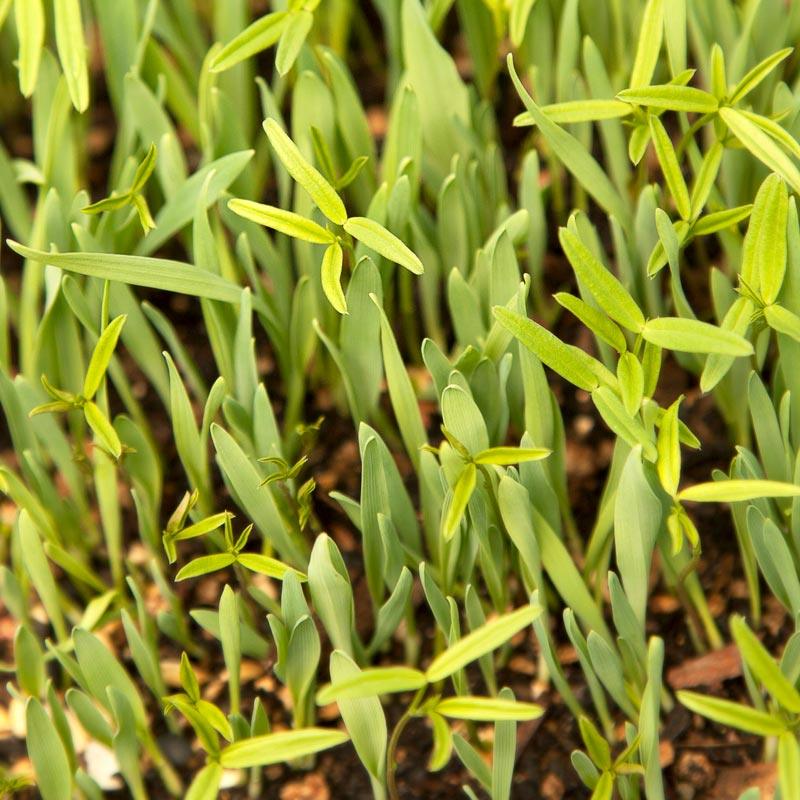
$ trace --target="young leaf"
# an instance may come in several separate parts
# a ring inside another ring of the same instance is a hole
[[[648,0],[643,16],[639,36],[636,55],[629,84],[631,88],[646,86],[650,81],[658,59],[663,37],[663,0]]]
[[[632,331],[639,332],[645,323],[644,315],[628,292],[622,285],[594,256],[578,237],[566,228],[560,228],[559,233],[559,241],[579,280],[591,293],[597,302],[606,313],[619,324]]]
[[[707,502],[738,502],[760,498],[771,497],[779,498],[800,496],[800,486],[776,481],[756,479],[730,479],[697,484],[680,491],[677,498],[682,501]]]
[[[285,29],[289,16],[287,11],[276,11],[258,19],[236,36],[215,55],[210,64],[210,71],[215,72],[221,72],[231,68],[242,61],[259,52],[268,48],[277,42]]]
[[[325,179],[303,156],[295,144],[273,118],[265,120],[263,127],[273,148],[286,169],[292,177],[309,195],[325,216],[337,225],[343,225],[347,219],[347,213],[343,202],[335,190]]]
[[[677,493],[680,478],[681,460],[678,421],[678,411],[682,397],[679,397],[667,410],[661,419],[657,441],[657,448],[658,454],[656,467],[659,479],[665,491],[673,498]]]
[[[73,105],[79,113],[85,112],[89,102],[89,94],[88,73],[86,59],[86,48],[79,0],[54,0],[56,42],[59,58]]]
[[[334,241],[326,250],[323,257],[321,268],[321,279],[323,290],[329,301],[336,311],[342,314],[347,314],[347,304],[341,284],[341,277],[343,261],[343,251],[338,242]]]
[[[569,124],[590,121],[598,121],[625,117],[633,113],[630,104],[616,100],[586,99],[577,101],[569,101],[541,106],[540,110],[553,122],[561,124]],[[535,124],[534,119],[530,112],[526,111],[517,115],[512,123],[516,126],[531,126]]]
[[[280,75],[285,75],[291,68],[296,60],[302,46],[306,39],[314,21],[313,14],[306,9],[290,12],[289,18],[281,35],[275,58],[275,65]]]
[[[568,309],[572,313],[599,338],[621,353],[627,349],[627,344],[624,335],[618,326],[604,314],[574,295],[564,292],[554,294],[554,299],[563,307]]]
[[[715,353],[731,356],[744,356],[751,355],[753,351],[751,343],[743,337],[735,333],[698,320],[670,317],[649,319],[640,333],[644,339],[663,348],[681,352],[698,353]]]
[[[725,123],[746,148],[769,168],[783,177],[795,192],[800,192],[800,171],[774,140],[739,110],[723,106],[719,111],[720,116]]]
[[[8,246],[24,258],[49,264],[71,272],[108,280],[234,303],[238,303],[241,298],[241,288],[217,275],[182,262],[138,256],[115,254],[82,252],[66,253],[54,253],[29,248],[7,239]]]
[[[346,733],[332,729],[311,727],[302,729],[273,733],[240,740],[223,749],[220,755],[220,765],[226,769],[242,769],[292,761],[331,748],[348,741],[349,737]]]
[[[397,693],[415,691],[425,686],[427,682],[425,674],[415,669],[408,667],[375,667],[362,670],[359,674],[344,681],[333,683],[321,689],[317,694],[316,701],[318,705],[322,705],[343,700],[373,696],[390,693]]]
[[[282,580],[290,570],[302,581],[306,581],[306,576],[278,560],[262,554],[248,553],[241,553],[236,556],[236,562],[250,570],[276,579]]]
[[[777,332],[790,337],[796,341],[800,342],[800,317],[786,309],[782,306],[774,304],[764,307],[764,317],[769,327]]]
[[[775,301],[782,285],[786,268],[787,254],[788,191],[785,183],[779,175],[773,174],[763,181],[756,195],[743,247],[741,272],[742,280],[752,291],[759,292],[765,304],[769,305]]]
[[[508,447],[492,447],[477,453],[474,457],[475,464],[487,464],[504,466],[541,460],[548,457],[551,453],[550,449],[542,448]]]
[[[433,660],[424,674],[428,682],[435,683],[448,677],[467,664],[494,650],[530,624],[542,612],[538,606],[527,606],[489,621],[455,643]]]
[[[44,800],[69,800],[72,796],[72,773],[66,751],[53,722],[47,714],[37,698],[29,698],[26,707],[26,738],[29,756],[33,766],[38,790]]]
[[[797,797],[797,793],[800,788],[800,746],[798,742],[796,732],[788,731],[780,734],[778,741],[778,767],[781,796],[789,800]]]
[[[604,210],[616,217],[625,228],[628,224],[630,216],[627,204],[603,169],[578,140],[546,116],[525,89],[514,67],[513,57],[510,53],[507,58],[507,64],[512,81],[518,94],[530,115],[552,149],[565,166]]]
[[[454,486],[443,522],[442,535],[445,541],[449,541],[456,533],[464,516],[467,506],[476,486],[477,470],[475,463],[470,462],[465,464]]]
[[[716,113],[718,106],[718,100],[712,95],[695,87],[670,84],[662,84],[624,90],[617,95],[619,99],[632,104],[679,112],[690,112],[703,114]]]
[[[677,211],[684,220],[689,220],[691,213],[690,199],[688,191],[677,157],[675,150],[663,124],[657,116],[650,116],[650,130],[657,157],[665,180],[674,199]]]
[[[498,698],[475,697],[469,696],[459,696],[444,699],[438,702],[434,708],[435,712],[443,716],[467,720],[488,722],[502,720],[514,720],[523,721],[535,719],[541,716],[545,710],[536,704]]]
[[[776,736],[782,734],[786,729],[785,724],[779,719],[769,714],[727,700],[711,697],[688,691],[678,691],[677,696],[681,703],[690,710],[723,725],[733,727],[751,733],[763,736]]]
[[[793,48],[787,47],[772,54],[761,61],[745,74],[736,85],[730,97],[729,102],[731,105],[735,105],[751,91],[757,87],[772,70],[789,56],[793,52]]]
[[[800,693],[782,672],[778,665],[748,627],[741,616],[735,615],[731,621],[731,632],[742,656],[755,678],[759,680],[782,708],[794,714],[800,713]]]
[[[19,58],[18,62],[20,90],[25,97],[30,97],[33,93],[36,86],[44,41],[45,29],[45,13],[42,0],[28,0],[14,3],[16,29],[19,42]]]
[[[377,222],[365,217],[350,217],[344,224],[344,229],[352,236],[383,257],[400,265],[417,275],[423,274],[424,270],[422,263],[418,257],[399,239]]]
[[[212,555],[202,556],[193,560],[180,569],[174,578],[178,582],[186,579],[196,577],[223,569],[231,565],[236,561],[236,557],[230,553],[220,553]]]
[[[537,323],[505,307],[495,306],[492,312],[500,324],[515,336],[521,343],[535,354],[541,361],[573,384],[587,391],[593,391],[602,381],[611,384],[615,383],[615,378],[602,364],[577,347],[566,344]]]
[[[126,315],[120,315],[110,322],[99,337],[92,354],[85,376],[82,393],[87,400],[91,400],[97,391],[104,376],[126,320]]]
[[[242,199],[230,199],[227,206],[235,213],[244,218],[273,229],[292,237],[305,241],[318,244],[328,244],[335,243],[336,239],[334,234],[313,221],[293,212],[284,210],[276,207]]]
[[[83,408],[85,418],[95,435],[99,444],[117,459],[122,455],[122,445],[118,435],[112,424],[106,416],[94,402],[88,400]]]

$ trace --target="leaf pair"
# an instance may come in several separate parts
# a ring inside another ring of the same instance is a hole
[[[116,431],[105,413],[93,400],[100,387],[111,360],[124,324],[126,320],[126,315],[119,315],[105,328],[99,337],[92,354],[85,376],[81,393],[76,395],[54,388],[43,375],[42,382],[45,389],[52,397],[53,401],[36,407],[30,412],[31,416],[44,413],[69,411],[74,408],[82,409],[86,421],[94,433],[98,444],[116,459],[122,455],[122,444]]]
[[[115,210],[131,205],[136,209],[143,230],[145,234],[156,227],[143,193],[146,184],[155,169],[157,154],[156,146],[151,144],[144,158],[137,167],[130,187],[120,194],[114,193],[109,197],[82,208],[83,213],[92,215]]]
[[[278,43],[275,61],[275,65],[280,75],[286,75],[293,66],[310,31],[314,21],[313,12],[320,0],[292,0],[287,10],[275,11],[257,20],[236,36],[219,51],[210,63],[211,71],[215,73],[226,71],[250,57]]]
[[[372,696],[380,694],[416,691],[449,677],[468,664],[493,651],[530,624],[542,612],[537,606],[525,606],[515,611],[487,622],[453,644],[433,660],[425,672],[409,667],[377,667],[364,670],[352,678],[323,687],[317,694],[317,704],[322,705],[339,700]]]
[[[343,201],[335,189],[317,169],[306,160],[297,146],[274,119],[264,121],[265,132],[278,158],[292,177],[309,195],[319,209],[333,224],[341,227],[348,234],[387,259],[404,267],[416,275],[424,271],[421,261],[404,243],[376,221],[365,217],[348,217]],[[344,253],[340,236],[299,214],[256,202],[235,198],[227,203],[230,209],[244,218],[305,242],[327,245],[321,265],[321,281],[323,290],[330,303],[339,313],[347,314],[347,305],[341,283]]]

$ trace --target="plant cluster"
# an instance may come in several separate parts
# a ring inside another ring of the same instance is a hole
[[[775,761],[782,800],[800,798],[800,225],[800,72],[792,44],[800,34],[800,3],[777,0],[609,0],[602,13],[588,0],[300,0],[195,2],[184,0],[0,0],[0,212],[5,243],[0,281],[0,490],[8,500],[0,526],[0,598],[16,632],[5,653],[6,705],[22,710],[30,774],[1,773],[0,792],[24,791],[29,777],[45,800],[106,796],[78,743],[88,740],[110,754],[127,796],[209,800],[232,788],[253,799],[267,791],[268,764],[306,770],[330,747],[360,763],[376,799],[404,797],[397,759],[410,725],[431,730],[430,772],[458,767],[466,797],[512,798],[520,726],[563,706],[574,721],[573,771],[594,800],[663,800],[672,791],[659,751],[666,717],[677,705],[763,744],[764,761]],[[671,690],[664,679],[669,642],[649,613],[656,586],[681,604],[683,631],[698,654],[735,642],[744,678],[735,697]],[[601,495],[574,501],[568,455],[575,402],[613,444]],[[703,579],[726,531],[727,510],[748,597],[728,620],[714,611]],[[352,494],[319,488],[318,478],[344,429],[361,462]],[[725,465],[696,455],[706,445],[685,406],[701,397],[721,422]],[[778,648],[761,643],[761,617],[767,599],[785,609]],[[534,652],[539,696],[518,689],[512,655]],[[275,691],[255,691],[247,682],[245,664],[268,664]],[[359,547],[346,554],[330,523],[334,503]],[[107,152],[90,151],[91,135],[105,117],[114,121]],[[191,768],[176,764],[162,732],[192,747]],[[207,670],[223,670],[224,692],[210,693]],[[559,656],[566,642],[576,655],[569,672]]]

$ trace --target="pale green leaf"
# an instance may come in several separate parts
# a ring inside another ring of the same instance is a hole
[[[344,228],[349,234],[380,255],[404,267],[413,273],[418,275],[423,273],[424,269],[421,261],[403,242],[379,223],[366,217],[350,217],[344,224]]]
[[[271,118],[265,121],[263,126],[269,140],[278,157],[294,180],[306,191],[325,216],[337,225],[343,225],[347,219],[347,213],[343,202],[335,190],[319,172],[306,160],[296,145],[275,120]]]
[[[288,762],[331,748],[348,741],[348,735],[342,731],[313,727],[267,734],[237,741],[221,751],[220,764],[226,769],[239,769]]]
[[[531,624],[542,611],[538,606],[526,606],[489,621],[452,645],[432,661],[425,674],[427,682],[434,683],[444,679],[456,672],[467,664],[494,650],[506,642],[518,632]]]
[[[512,720],[523,721],[535,719],[541,716],[544,710],[541,706],[531,703],[488,697],[459,696],[447,698],[438,702],[434,708],[435,712],[443,716],[467,720],[486,722],[492,722],[500,720]]]
[[[313,243],[322,244],[330,244],[335,242],[335,235],[315,222],[291,211],[287,211],[276,207],[242,199],[231,199],[228,203],[228,207],[239,216],[278,231],[294,238]]]
[[[644,339],[663,348],[681,352],[698,353],[715,353],[731,356],[746,356],[752,354],[753,350],[751,343],[743,337],[731,331],[697,320],[674,317],[665,317],[648,320],[641,333]]]
[[[330,684],[322,688],[317,694],[316,701],[318,705],[324,705],[342,700],[374,696],[384,694],[414,691],[423,687],[427,682],[426,675],[418,670],[408,667],[374,667],[362,670],[359,674],[353,676],[343,681]]]
[[[697,484],[681,491],[678,495],[678,499],[682,501],[707,502],[737,502],[767,497],[779,498],[800,496],[800,486],[776,481],[756,479],[730,479]]]

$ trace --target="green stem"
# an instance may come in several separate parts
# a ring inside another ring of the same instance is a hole
[[[394,727],[387,749],[387,785],[390,800],[400,800],[396,782],[396,751],[401,736],[406,726],[421,704],[427,689],[427,685],[418,690],[411,703]]]

